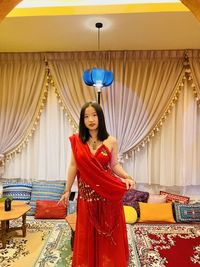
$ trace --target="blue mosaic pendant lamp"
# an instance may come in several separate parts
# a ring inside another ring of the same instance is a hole
[[[85,70],[83,73],[83,79],[86,85],[91,86],[92,86],[96,89],[98,96],[98,102],[100,105],[100,97],[102,88],[105,87],[109,86],[112,84],[114,77],[113,72],[111,71],[106,70],[99,68],[95,68],[95,67],[90,70]],[[100,50],[100,30],[103,26],[104,25],[100,22],[97,22],[95,25],[98,30],[98,50]]]

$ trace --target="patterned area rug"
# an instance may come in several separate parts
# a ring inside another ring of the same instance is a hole
[[[138,253],[140,259],[141,267],[173,267],[178,266],[185,267],[196,266],[196,267],[200,265],[200,224],[136,224],[129,229],[132,233],[132,236],[136,243]]]
[[[25,238],[22,237],[22,231],[14,231],[9,233],[9,237],[7,240],[7,244],[6,249],[0,249],[0,267],[20,267],[24,266],[33,267],[70,267],[71,263],[72,255],[70,243],[71,231],[65,221],[39,220],[27,220],[27,234]],[[131,231],[131,225],[127,225],[128,238],[130,255],[130,260],[129,267],[141,267],[139,260],[135,244],[133,237],[133,231]],[[14,221],[10,226],[17,226],[18,221]]]
[[[2,267],[37,266],[37,267],[42,266],[70,266],[71,258],[70,240],[71,232],[65,221],[39,220],[27,220],[27,234],[25,238],[22,237],[22,231],[13,231],[8,234],[9,236],[7,239],[7,244],[5,249],[0,249],[0,266]],[[20,223],[16,220],[11,222],[11,227],[16,226]]]

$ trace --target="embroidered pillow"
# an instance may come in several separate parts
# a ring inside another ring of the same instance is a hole
[[[29,203],[31,198],[32,184],[31,182],[25,182],[27,183],[19,182],[3,182],[3,197],[10,197],[14,200],[23,201],[27,203]]]
[[[149,203],[145,203],[139,202],[140,212],[140,217],[139,222],[168,222],[173,223],[175,222],[173,214],[172,203],[159,203],[155,204]]]
[[[188,204],[174,203],[174,208],[176,221],[179,222],[195,222],[200,221],[200,203]]]
[[[45,182],[33,182],[33,184],[31,198],[29,205],[33,208],[29,211],[28,211],[27,215],[33,215],[35,214],[36,202],[38,200],[52,200],[56,201],[60,200],[61,195],[64,193],[65,186],[65,182],[58,181],[52,182],[47,181]]]
[[[166,201],[167,202],[175,202],[182,203],[186,204],[189,203],[190,198],[186,196],[174,194],[163,191],[160,191],[160,195],[165,195],[167,196]]]
[[[149,196],[149,192],[140,191],[138,190],[131,189],[124,195],[123,200],[123,205],[130,206],[131,206],[136,209],[139,218],[140,214],[140,211],[138,202],[147,202]]]
[[[167,195],[152,194],[150,194],[148,199],[147,203],[156,203],[154,204],[159,203],[166,203],[166,201]]]
[[[62,203],[58,203],[58,201],[46,200],[37,200],[36,203],[35,218],[40,219],[63,219],[66,217],[67,209]]]

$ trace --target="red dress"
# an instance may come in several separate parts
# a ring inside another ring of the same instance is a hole
[[[80,174],[85,171],[83,166],[83,170],[78,171],[78,185],[79,193],[77,207],[77,219],[73,255],[72,267],[127,267],[129,258],[128,245],[125,220],[124,215],[122,201],[107,202],[107,199],[103,196],[95,191],[93,187],[93,183],[89,184],[85,180]],[[120,180],[116,176],[114,179],[109,166],[111,158],[111,154],[108,148],[103,144],[99,147],[94,155],[91,153],[87,144],[83,144],[83,148],[81,148],[81,154],[85,148],[85,153],[95,161],[97,161],[98,168],[103,168],[103,171],[108,175],[112,176],[112,179]],[[72,148],[75,155],[75,159],[79,161],[80,157],[76,157],[77,147],[75,148],[71,139]],[[96,185],[99,190],[103,185],[100,180]],[[96,178],[96,172],[93,174],[91,169],[91,175],[90,179]],[[80,156],[85,157],[84,153]],[[110,193],[112,195],[112,188]]]

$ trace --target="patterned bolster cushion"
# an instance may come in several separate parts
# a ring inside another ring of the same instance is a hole
[[[17,183],[9,182],[3,182],[3,197],[9,197],[13,199],[14,200],[23,201],[27,203],[29,203],[31,198],[32,184],[31,182],[23,183],[15,182]]]
[[[174,203],[174,208],[176,221],[179,222],[199,222],[200,220],[200,203],[188,204]]]

